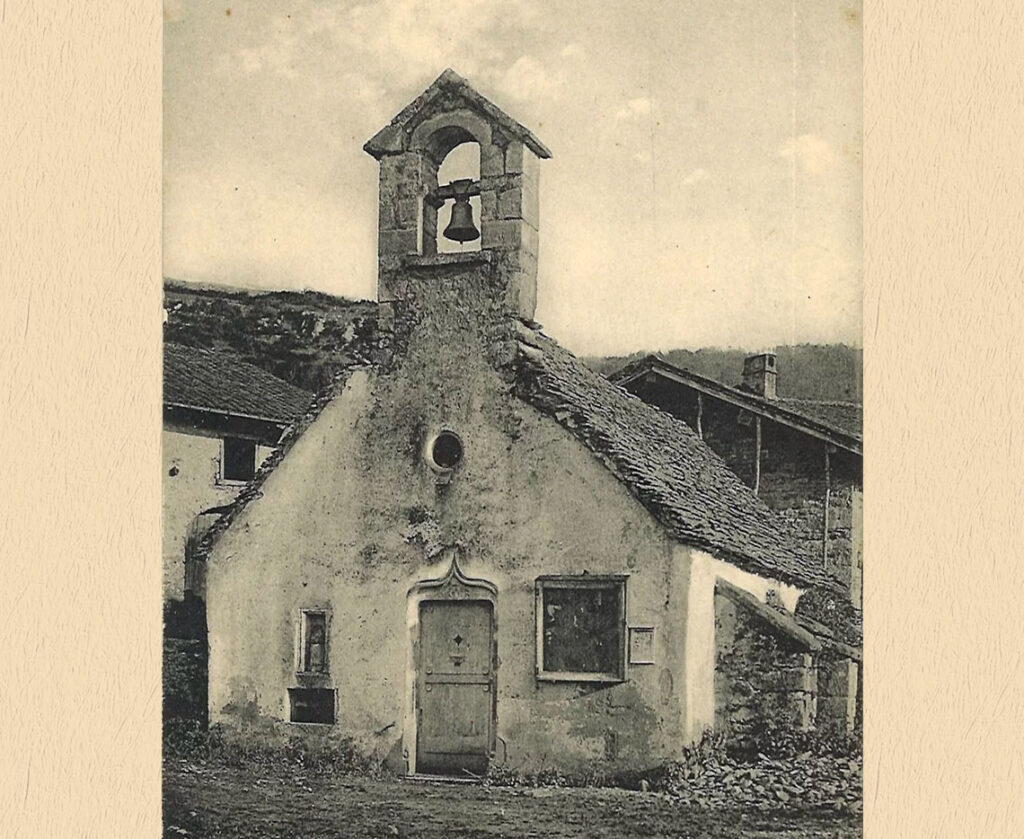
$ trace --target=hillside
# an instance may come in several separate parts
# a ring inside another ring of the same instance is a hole
[[[862,350],[843,344],[803,344],[776,347],[778,370],[778,395],[785,398],[851,402],[862,402]],[[737,385],[741,383],[743,360],[751,351],[729,348],[704,348],[696,350],[679,349],[655,352],[639,352],[626,356],[592,357],[584,360],[591,368],[606,375],[613,373],[630,362],[650,354],[656,355],[674,365],[729,385]]]
[[[370,354],[376,341],[377,304],[367,301],[354,301],[317,292],[267,291],[248,291],[202,286],[164,279],[164,341],[207,349],[227,351],[299,387],[315,391],[328,382],[336,371]]]
[[[166,278],[164,289],[164,340],[207,349],[228,351],[304,389],[316,390],[331,379],[332,373],[356,360],[368,358],[377,342],[377,305],[371,301],[355,301],[318,292],[251,291],[195,285]],[[804,345],[776,347],[779,369],[778,389],[780,397],[858,402],[862,401],[862,352],[846,345]],[[745,349],[706,348],[697,350],[679,349],[654,353],[672,364],[730,385],[740,384]],[[583,359],[590,367],[606,375],[649,353],[641,351],[627,356],[593,357]]]

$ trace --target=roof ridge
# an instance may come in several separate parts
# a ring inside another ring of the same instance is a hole
[[[525,144],[541,159],[551,158],[551,152],[532,131],[474,88],[466,79],[450,68],[446,68],[431,84],[401,110],[363,146],[364,151],[377,159],[401,150],[396,144],[402,130],[407,124],[416,120],[427,106],[446,90],[463,98],[468,106],[476,109],[514,135]]]

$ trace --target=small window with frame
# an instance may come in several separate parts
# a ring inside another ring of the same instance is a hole
[[[328,636],[328,615],[326,610],[301,610],[297,670],[301,674],[325,675],[329,673]]]
[[[234,437],[225,437],[222,441],[221,471],[220,478],[223,483],[243,483],[252,479],[256,472],[257,441],[253,440]]]
[[[537,676],[539,680],[615,682],[624,681],[626,650],[626,575],[582,576],[542,576],[536,582],[537,638]]]

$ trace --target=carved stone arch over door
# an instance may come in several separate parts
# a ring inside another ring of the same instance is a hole
[[[415,641],[416,676],[414,686],[416,740],[414,772],[432,774],[479,775],[485,773],[494,750],[496,723],[496,678],[495,608],[497,589],[491,582],[466,576],[460,567],[457,554],[452,550],[450,565],[444,577],[417,583],[408,594],[417,600],[418,637]]]

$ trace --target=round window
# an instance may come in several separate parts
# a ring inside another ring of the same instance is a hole
[[[430,457],[436,467],[446,470],[454,469],[461,462],[463,455],[463,444],[457,435],[449,431],[441,431],[433,441],[430,447]]]

